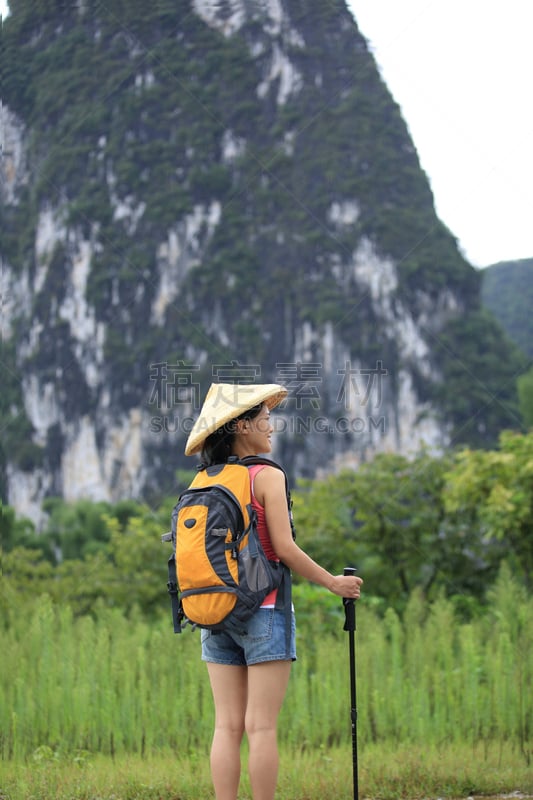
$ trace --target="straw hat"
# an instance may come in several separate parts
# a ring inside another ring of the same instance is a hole
[[[250,384],[246,385],[238,384],[212,383],[209,389],[198,418],[193,427],[188,438],[185,449],[185,455],[192,455],[200,451],[207,437],[228,422],[234,419],[255,406],[264,403],[270,410],[278,405],[287,395],[287,389],[279,384]]]

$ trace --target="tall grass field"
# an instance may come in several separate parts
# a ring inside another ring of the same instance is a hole
[[[213,708],[205,667],[200,660],[198,631],[173,635],[168,617],[149,622],[139,617],[126,619],[119,610],[95,609],[95,615],[75,618],[70,609],[40,598],[39,604],[11,610],[0,630],[0,750],[2,758],[1,799],[83,798],[87,800],[167,798],[186,800],[211,797],[207,757],[213,725]],[[441,599],[429,606],[415,593],[401,619],[392,609],[379,617],[361,602],[357,604],[356,652],[358,721],[357,732],[362,786],[368,797],[423,797],[425,792],[472,791],[478,786],[487,791],[516,790],[533,793],[533,600],[505,573],[492,590],[489,610],[471,621],[457,621],[452,601]],[[298,654],[280,721],[279,738],[283,755],[279,797],[349,798],[351,782],[351,739],[348,637],[342,630],[343,614],[306,612],[298,633]],[[295,586],[295,603],[298,618],[298,590]]]

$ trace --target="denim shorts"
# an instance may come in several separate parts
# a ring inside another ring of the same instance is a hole
[[[230,633],[226,632],[214,633],[210,630],[202,629],[201,633],[202,653],[202,661],[227,665],[248,666],[265,662],[281,660],[296,660],[295,632],[296,628],[294,611],[291,616],[290,659],[286,657],[285,612],[274,608],[260,608],[253,616],[248,625],[248,632],[244,634]]]

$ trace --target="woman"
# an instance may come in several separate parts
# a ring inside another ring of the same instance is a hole
[[[211,751],[211,772],[217,800],[236,800],[240,778],[240,746],[245,732],[249,743],[249,776],[254,800],[274,800],[278,772],[277,721],[287,687],[292,661],[296,659],[294,613],[292,613],[290,652],[286,652],[285,611],[275,608],[276,594],[274,590],[251,620],[246,636],[202,630],[202,659],[206,662],[215,704],[215,728]],[[191,455],[201,451],[203,464],[225,463],[230,456],[244,457],[270,453],[273,429],[270,419],[270,410],[279,404],[288,391],[278,384],[254,385],[213,384],[187,442],[185,453]],[[286,495],[284,474],[273,466],[255,465],[250,468],[252,503],[257,515],[259,537],[269,559],[281,561],[297,574],[328,589],[340,597],[359,599],[362,580],[354,576],[334,576],[311,559],[293,540]]]

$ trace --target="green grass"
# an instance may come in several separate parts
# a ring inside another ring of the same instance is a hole
[[[0,631],[0,800],[204,800],[212,796],[207,757],[213,725],[212,699],[204,665],[200,661],[198,632],[173,636],[167,616],[149,621],[138,614],[127,619],[120,609],[95,608],[95,617],[73,615],[69,606],[59,606],[43,596],[18,608],[11,605]],[[381,800],[408,798],[464,798],[470,795],[497,795],[517,791],[533,794],[533,601],[507,574],[502,576],[491,593],[491,605],[484,616],[461,622],[455,615],[453,602],[443,599],[429,605],[414,593],[403,617],[390,610],[382,617],[359,603],[356,640],[360,797]],[[279,739],[282,756],[278,800],[347,800],[352,794],[348,636],[342,632],[342,613],[336,607],[319,619],[316,609],[301,609],[297,647],[299,653],[280,718]],[[241,800],[251,797],[244,771]]]
[[[3,800],[207,800],[213,797],[209,773],[207,752],[195,753],[186,758],[171,750],[144,759],[138,756],[126,756],[115,759],[79,753],[67,757],[42,748],[23,764],[2,764],[0,796]],[[517,791],[533,795],[533,776],[522,755],[509,745],[471,746],[457,744],[433,748],[415,746],[373,745],[363,748],[359,754],[359,796],[376,800],[414,800],[420,798],[465,798],[470,795],[500,795]],[[350,800],[353,796],[351,745],[332,749],[324,748],[308,751],[282,750],[277,800]],[[251,798],[246,773],[245,753],[240,799]]]
[[[28,607],[12,614],[9,627],[0,627],[1,670],[0,675],[0,757],[21,762],[43,745],[60,752],[86,751],[115,757],[133,754],[148,756],[169,745],[182,754],[200,751],[210,739],[213,715],[211,694],[204,665],[200,661],[198,631],[172,635],[168,618],[149,621],[136,616],[127,620],[119,609],[100,609],[96,617],[74,617],[67,606],[57,606],[42,596],[32,612]],[[442,742],[475,745],[504,741],[533,758],[533,601],[507,578],[499,581],[487,616],[464,623],[455,619],[452,602],[442,599],[430,605],[414,594],[402,619],[390,608],[382,619],[360,604],[356,639],[357,683],[361,745],[387,742],[438,747]],[[301,623],[297,641],[298,654],[281,716],[281,742],[285,747],[316,749],[341,745],[350,729],[348,640],[340,620]]]

